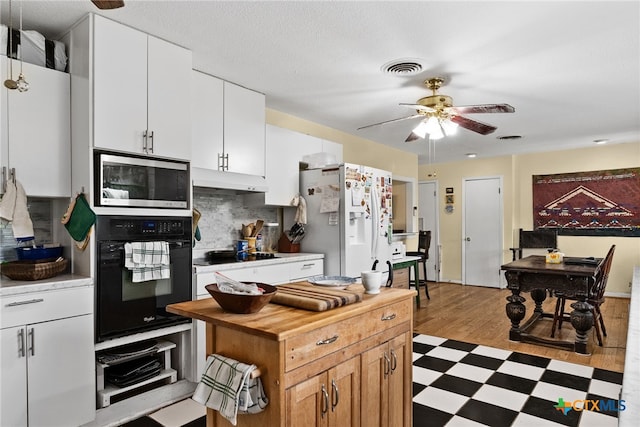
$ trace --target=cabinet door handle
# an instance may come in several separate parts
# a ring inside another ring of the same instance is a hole
[[[383,315],[381,318],[382,321],[387,321],[392,320],[396,318],[396,314],[395,313],[391,313],[393,314],[385,316]]]
[[[148,132],[149,131],[145,130],[143,132],[143,151],[144,153],[148,153],[148,147],[147,149],[148,143]]]
[[[153,153],[154,151],[154,131],[151,131],[150,134],[150,152]]]
[[[18,332],[18,347],[19,357],[24,357],[26,356],[25,347],[25,343],[24,330],[22,327]]]
[[[332,405],[331,409],[333,413],[339,402],[339,392],[335,379],[332,379]]]
[[[390,351],[392,360],[391,363],[391,373],[392,375],[395,371],[397,367],[397,356],[394,350],[392,348]]]
[[[28,351],[30,351],[31,355],[31,356],[35,356],[35,335],[34,328],[31,328],[28,333],[29,343],[29,347]]]
[[[325,414],[328,412],[329,400],[328,392],[327,391],[324,384],[322,384],[322,389],[321,387],[322,393],[322,403],[321,414],[321,418],[324,418]]]
[[[322,340],[320,340],[315,344],[319,346],[322,345],[330,344],[334,342],[338,339],[338,335],[337,334],[329,338]]]
[[[18,301],[10,303],[5,305],[5,307],[12,307],[17,306],[30,304],[42,302],[45,300],[40,298],[39,298],[37,299],[28,300],[22,301]]]
[[[223,171],[225,170],[225,157],[224,153],[220,154],[219,152],[218,154],[218,170]]]
[[[390,359],[385,351],[384,356],[384,379],[385,377],[386,379],[390,372]]]

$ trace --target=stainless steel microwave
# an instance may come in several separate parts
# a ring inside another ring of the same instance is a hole
[[[183,209],[190,209],[190,166],[188,162],[152,158],[125,154],[94,151],[95,195],[94,205],[100,206]]]

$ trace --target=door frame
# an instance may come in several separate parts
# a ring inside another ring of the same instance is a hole
[[[462,284],[467,285],[466,268],[466,246],[465,242],[466,234],[466,205],[467,183],[468,181],[472,181],[494,179],[498,179],[499,187],[499,207],[498,226],[500,231],[499,248],[499,259],[503,259],[504,245],[504,194],[503,175],[493,175],[491,176],[465,177],[464,176],[462,184],[463,191],[462,204],[462,221],[461,228],[462,232],[461,241],[462,266],[461,264],[462,280]],[[506,285],[499,274],[498,289],[503,289]],[[500,267],[501,263],[497,266]]]
[[[419,230],[420,197],[419,199],[420,191],[420,186],[423,184],[433,184],[435,193],[434,198],[434,210],[435,214],[434,219],[434,229],[432,232],[431,248],[433,251],[433,257],[428,260],[433,259],[434,267],[435,267],[433,271],[429,269],[429,262],[427,262],[427,272],[429,273],[434,272],[434,281],[439,282],[441,273],[441,257],[439,239],[440,210],[439,207],[439,184],[437,179],[432,179],[430,180],[421,180],[418,184],[418,213],[417,218]]]

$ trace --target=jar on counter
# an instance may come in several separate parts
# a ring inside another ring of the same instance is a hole
[[[264,223],[262,231],[262,251],[272,253],[277,252],[278,248],[278,240],[280,236],[280,228],[279,223]]]

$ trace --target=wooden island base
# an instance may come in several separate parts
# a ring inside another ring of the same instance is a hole
[[[417,293],[412,290],[383,288],[379,295],[365,295],[363,301],[323,312],[313,312],[270,303],[257,313],[240,315],[224,312],[212,298],[169,305],[167,311],[207,322],[206,343],[207,354],[219,354],[258,366],[269,403],[262,413],[251,415],[238,415],[238,427],[287,426],[368,426],[399,426],[410,427],[412,423],[412,352],[413,299]],[[232,426],[229,422],[215,411],[207,409],[207,427]]]

